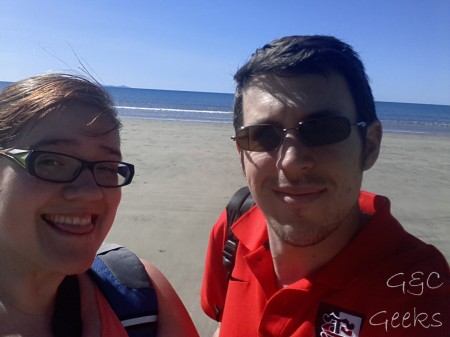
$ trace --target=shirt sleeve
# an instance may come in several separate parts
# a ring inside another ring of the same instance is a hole
[[[206,254],[203,279],[201,291],[201,305],[204,312],[210,317],[218,321],[221,321],[221,314],[224,307],[228,283],[225,269],[222,260],[223,248],[227,233],[227,215],[225,210],[224,210],[213,227],[210,234],[208,246]]]

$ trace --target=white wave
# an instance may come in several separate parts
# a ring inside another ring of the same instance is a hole
[[[219,114],[230,114],[233,112],[231,111],[220,111],[200,110],[195,110],[181,109],[161,108],[141,107],[134,107],[120,106],[116,106],[117,109],[141,110],[160,111],[182,112],[202,113]]]

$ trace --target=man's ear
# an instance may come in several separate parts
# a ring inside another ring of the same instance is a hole
[[[375,121],[368,125],[367,128],[364,152],[363,170],[365,171],[371,168],[375,163],[379,155],[381,145],[382,135],[382,126],[379,121]]]

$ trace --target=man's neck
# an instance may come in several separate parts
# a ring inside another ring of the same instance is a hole
[[[297,247],[287,243],[280,239],[268,226],[268,230],[270,246],[278,287],[282,288],[287,286],[310,275],[324,266],[338,254],[357,234],[368,219],[368,215],[359,214],[356,220],[338,227],[331,235],[322,241],[314,245],[303,247]]]

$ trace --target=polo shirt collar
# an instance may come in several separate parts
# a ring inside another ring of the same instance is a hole
[[[253,251],[259,247],[264,245],[268,240],[268,236],[265,216],[262,212],[257,206],[253,206],[249,211],[245,213],[233,224],[231,228],[233,233],[239,240],[239,244],[243,244],[248,250]]]

